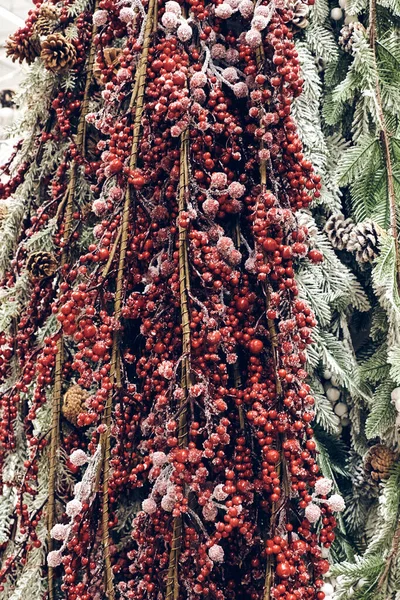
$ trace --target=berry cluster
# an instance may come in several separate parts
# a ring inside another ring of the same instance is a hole
[[[55,586],[66,600],[93,600],[105,593],[108,598],[177,600],[186,598],[324,600],[322,576],[329,568],[325,553],[334,539],[335,512],[344,508],[320,478],[312,427],[314,401],[306,380],[306,348],[311,342],[315,316],[298,294],[294,273],[301,260],[321,261],[322,257],[310,244],[306,227],[300,225],[296,213],[320,194],[321,181],[304,155],[290,108],[303,86],[293,37],[290,4],[281,0],[256,6],[249,0],[179,3],[173,0],[126,3],[101,0],[91,15],[86,11],[76,18],[75,71],[87,81],[69,91],[57,90],[51,104],[55,117],[46,133],[37,134],[36,144],[68,143],[65,157],[45,182],[52,195],[34,206],[21,232],[22,242],[14,264],[17,273],[30,265],[29,240],[55,220],[57,227],[51,241],[59,268],[43,277],[31,277],[31,298],[19,317],[16,330],[0,336],[0,364],[3,380],[9,375],[11,359],[17,359],[19,378],[3,396],[0,429],[2,462],[16,448],[15,428],[21,405],[27,456],[22,483],[17,485],[23,560],[38,542],[36,530],[44,510],[30,515],[25,500],[37,495],[38,459],[50,448],[49,504],[47,508],[50,598]],[[57,501],[55,459],[63,455],[72,478],[88,463],[81,482],[62,488]],[[52,429],[37,435],[38,419],[52,401]],[[39,343],[40,331],[54,316],[57,326]],[[62,395],[77,398],[73,407],[61,411]],[[1,284],[11,290],[19,280],[10,272]],[[60,12],[65,28],[72,13],[65,1]],[[86,248],[79,242],[83,231],[90,229],[93,237]],[[0,573],[5,579],[19,555],[13,555]],[[132,505],[136,508],[133,523],[124,517]],[[89,91],[95,99],[89,109]],[[24,178],[25,164],[17,177]]]

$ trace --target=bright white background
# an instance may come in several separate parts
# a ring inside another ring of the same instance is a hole
[[[7,37],[19,27],[23,25],[28,12],[33,5],[32,0],[0,0],[0,89],[9,89],[16,90],[21,77],[22,71],[19,63],[14,63],[5,57],[5,52],[4,45]]]

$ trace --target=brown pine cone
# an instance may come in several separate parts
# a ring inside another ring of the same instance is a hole
[[[41,57],[47,69],[54,72],[62,72],[73,66],[76,60],[76,50],[74,45],[60,33],[49,34],[46,39],[42,43]]]
[[[48,3],[44,3],[40,8],[38,18],[34,26],[36,32],[40,35],[47,35],[54,31],[57,22],[59,18],[59,12],[57,8],[53,5]]]
[[[103,59],[104,63],[108,68],[113,67],[113,71],[115,74],[118,70],[119,66],[120,55],[122,50],[119,48],[105,48],[103,51]],[[100,64],[96,62],[93,71],[93,75],[95,79],[99,85],[104,85],[102,78],[102,70]]]
[[[85,404],[86,399],[89,397],[89,392],[85,390],[78,385],[72,385],[67,391],[64,396],[62,406],[62,413],[65,418],[71,423],[76,426],[77,424],[79,414],[87,411]]]
[[[304,3],[300,0],[296,0],[292,5],[292,8],[294,15],[292,19],[293,24],[297,27],[301,29],[305,29],[309,24],[309,22],[307,18],[310,10],[308,4]]]
[[[32,64],[37,56],[40,54],[40,41],[37,36],[25,37],[20,34],[13,34],[7,39],[5,44],[6,52],[6,56],[11,58],[13,62],[17,61],[21,63],[25,60],[28,64]]]
[[[48,252],[42,251],[37,251],[29,255],[27,263],[27,269],[31,278],[44,279],[53,275],[56,271],[58,267],[58,263],[54,255]]]
[[[331,215],[327,221],[324,229],[333,247],[339,250],[346,249],[352,229],[354,228],[354,222],[349,218],[345,219],[343,213],[337,213]]]
[[[371,478],[377,482],[387,480],[390,474],[390,470],[398,455],[393,450],[382,444],[376,444],[370,448],[364,458],[364,467],[367,473],[370,473]]]
[[[379,255],[379,249],[378,245],[380,234],[379,228],[370,218],[364,221],[355,225],[349,235],[349,239],[346,247],[347,251],[355,253],[356,261],[363,263],[372,262]]]

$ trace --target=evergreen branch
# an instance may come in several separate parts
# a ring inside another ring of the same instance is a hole
[[[381,90],[379,76],[376,79],[376,97],[380,128],[380,136],[384,151],[387,172],[388,192],[390,212],[390,224],[391,232],[394,242],[395,264],[397,284],[398,289],[400,292],[400,251],[397,228],[397,207],[394,180],[393,179],[393,170],[389,134],[386,125],[381,96]],[[370,0],[370,14],[369,37],[369,41],[373,54],[375,65],[377,64],[377,52],[376,11],[376,0]]]

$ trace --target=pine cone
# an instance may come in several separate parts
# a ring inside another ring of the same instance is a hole
[[[10,36],[6,41],[5,47],[6,49],[6,56],[11,58],[13,62],[17,61],[21,63],[25,60],[28,64],[32,64],[37,56],[40,54],[40,41],[37,36],[25,37],[20,34],[15,34]]]
[[[72,385],[67,391],[64,396],[62,406],[62,413],[65,418],[71,423],[76,426],[79,414],[87,411],[85,404],[86,399],[89,397],[89,392],[85,390],[78,385]]]
[[[60,33],[53,34],[50,34],[42,43],[41,57],[47,69],[54,72],[62,72],[73,66],[76,60],[76,50],[73,44]]]
[[[343,214],[337,213],[331,215],[327,221],[324,229],[333,247],[339,250],[342,250],[346,248],[349,240],[350,233],[354,227],[354,223],[351,218],[345,219]]]
[[[119,48],[105,48],[103,51],[103,60],[107,68],[113,67],[114,73],[118,72],[120,56],[122,50]],[[99,85],[104,85],[102,78],[102,70],[100,64],[96,62],[93,71],[93,75],[95,79]]]
[[[394,451],[382,444],[376,444],[370,448],[364,458],[364,463],[365,471],[370,474],[372,479],[377,482],[383,481],[388,479],[392,465],[397,458],[396,454]]]
[[[57,261],[54,255],[48,252],[43,251],[39,251],[33,253],[29,255],[27,263],[27,269],[31,278],[44,279],[53,275],[56,271],[58,267]]]
[[[353,44],[357,35],[361,34],[362,36],[365,32],[365,28],[360,22],[356,21],[343,26],[340,32],[339,40],[339,44],[345,52],[352,54],[353,52]]]
[[[35,31],[40,35],[47,35],[53,32],[56,26],[56,24],[59,18],[59,12],[57,8],[53,5],[48,3],[44,3],[40,8],[38,18],[35,24]]]
[[[294,15],[292,19],[293,24],[297,27],[301,29],[305,28],[310,24],[307,18],[310,10],[308,4],[303,3],[301,0],[297,0],[297,1],[293,3],[292,8]]]
[[[377,225],[371,220],[367,219],[366,221],[356,224],[349,235],[349,239],[346,247],[347,251],[355,253],[357,261],[363,263],[371,262],[376,258],[379,253],[378,243],[379,237],[379,233]]]

